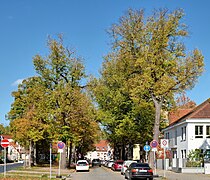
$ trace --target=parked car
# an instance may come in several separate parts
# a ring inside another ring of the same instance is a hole
[[[121,171],[122,166],[124,161],[122,160],[116,160],[113,164],[111,168],[113,171]]]
[[[113,160],[109,160],[108,164],[107,165],[108,168],[111,168],[114,163],[114,161]]]
[[[126,160],[125,162],[124,160],[121,170],[121,174],[124,175],[125,173],[125,172],[131,163],[137,162],[138,161],[130,160]]]
[[[78,160],[76,164],[76,171],[89,171],[89,164],[87,160]]]
[[[104,166],[107,167],[108,167],[109,160],[106,160]]]
[[[130,179],[128,180],[137,179],[143,178],[148,179],[149,177],[149,180],[153,180],[153,171],[150,167],[148,163],[131,163],[125,172],[125,179]]]
[[[97,166],[99,166],[100,168],[101,164],[101,160],[99,159],[93,159],[92,162],[92,167]]]
[[[101,160],[101,165],[105,165],[106,160],[105,162],[105,160]]]

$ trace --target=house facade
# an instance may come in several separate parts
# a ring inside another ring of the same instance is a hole
[[[7,159],[10,161],[16,161],[22,158],[21,155],[22,148],[17,142],[13,142],[15,141],[13,140],[11,135],[0,135],[1,139],[8,139],[9,142],[9,146],[6,148],[7,152]],[[4,148],[0,147],[1,155],[2,160],[3,159],[3,155],[4,157],[3,152]]]
[[[171,156],[173,160],[172,163],[172,167],[176,165],[177,167],[177,159],[179,160],[178,167],[183,167],[183,159],[186,159],[191,151],[196,149],[200,149],[203,153],[206,149],[210,149],[210,99],[209,99],[204,102],[198,106],[193,109],[189,110],[189,109],[184,112],[186,113],[182,113],[181,112],[182,116],[177,115],[178,119],[171,121],[171,122],[168,127],[167,127],[163,130],[164,136],[164,138],[169,140],[169,149],[171,152]]]
[[[85,157],[90,160],[92,161],[93,159],[108,160],[109,160],[113,158],[113,150],[110,146],[107,140],[100,140],[97,144],[93,145],[95,146],[95,150],[93,151],[88,152],[86,156]]]

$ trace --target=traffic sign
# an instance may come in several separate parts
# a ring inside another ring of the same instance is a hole
[[[155,140],[153,140],[153,142],[152,140],[150,144],[151,148],[156,148],[158,146],[158,142]]]
[[[157,148],[152,148],[152,151],[157,151]]]
[[[60,140],[57,144],[58,149],[64,149],[65,145],[65,143],[61,141]]]
[[[145,145],[144,147],[144,151],[147,151],[145,152],[150,151],[150,146],[149,145]]]
[[[4,149],[5,148],[9,146],[9,142],[8,139],[2,139],[1,141],[1,145]]]
[[[168,148],[168,139],[161,139],[161,148]]]

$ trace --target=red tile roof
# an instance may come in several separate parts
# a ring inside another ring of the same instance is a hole
[[[191,110],[186,114],[180,117],[173,122],[168,126],[170,126],[179,122],[183,120],[190,119],[200,118],[205,119],[210,118],[210,98],[208,99],[193,109]]]
[[[97,151],[107,151],[108,149],[108,141],[106,140],[100,140],[99,143],[95,144],[94,146],[95,146]]]
[[[173,111],[169,113],[169,125],[173,123],[179,119],[180,118],[189,113],[192,109],[179,109],[174,111]]]
[[[5,139],[12,139],[12,135],[7,135],[1,134],[0,136],[1,136]]]

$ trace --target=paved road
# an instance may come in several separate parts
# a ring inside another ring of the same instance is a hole
[[[90,172],[78,172],[68,173],[72,175],[67,179],[74,180],[126,180],[123,178],[125,177],[121,175],[120,172],[115,172],[108,168],[104,167],[93,167],[95,168],[90,168]],[[169,171],[165,171],[165,180],[210,180],[210,175],[203,174],[199,173],[195,174],[187,173],[177,173]],[[7,164],[7,170],[10,170],[15,168],[16,167],[24,165],[19,163],[15,163],[13,164]],[[162,180],[164,176],[164,171],[162,170],[157,170],[157,174],[160,176],[153,179],[155,180]],[[1,163],[0,168],[0,173],[4,172],[3,171],[3,166]]]
[[[90,172],[74,172],[72,175],[71,179],[74,180],[124,180],[124,176],[121,175],[120,172],[115,172],[105,167],[95,167],[94,169],[94,167],[90,169]]]
[[[6,169],[6,171],[9,171],[18,167],[23,166],[23,163],[7,163],[6,166],[7,164]],[[3,173],[4,171],[4,164],[0,164],[0,173]]]
[[[74,172],[71,177],[71,180],[111,180],[125,180],[124,176],[121,175],[120,172],[115,172],[105,167],[95,167],[97,168],[92,168],[91,167],[90,172]],[[165,173],[164,172],[163,170],[157,170],[157,174],[160,176],[153,179],[156,180],[162,180],[165,174],[165,180],[210,180],[210,175],[203,174],[197,173],[198,174],[184,173],[177,173],[169,171],[165,171]]]

